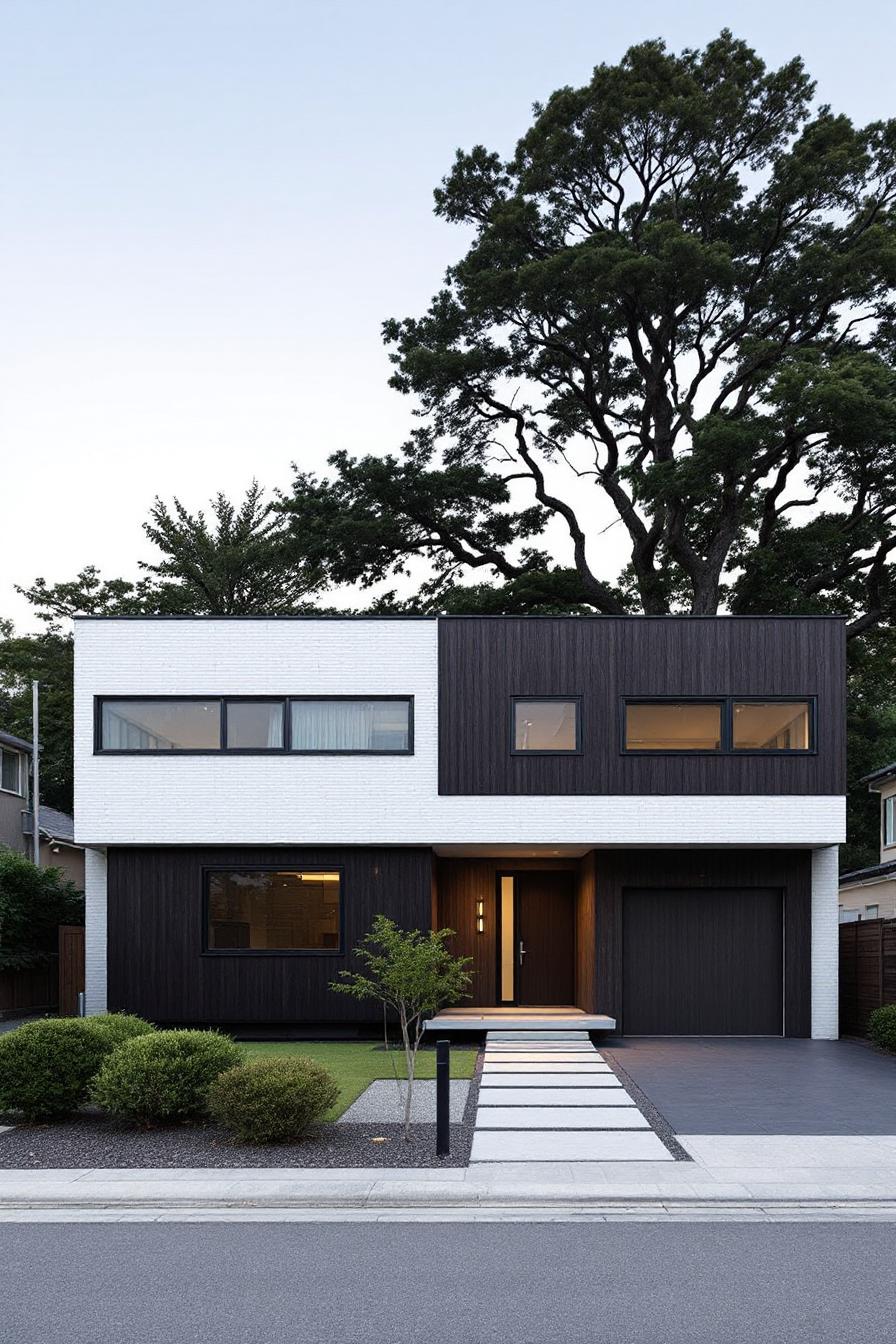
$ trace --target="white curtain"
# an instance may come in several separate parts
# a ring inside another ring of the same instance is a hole
[[[292,749],[300,750],[364,751],[373,748],[378,703],[369,701],[293,701],[291,707]]]

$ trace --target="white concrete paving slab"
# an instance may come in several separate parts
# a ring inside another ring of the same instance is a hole
[[[522,1060],[484,1060],[483,1071],[495,1072],[506,1071],[551,1073],[564,1074],[601,1073],[605,1074],[611,1072],[608,1065],[595,1058],[595,1062],[588,1060],[580,1063],[574,1062],[555,1062],[551,1061],[529,1062]]]
[[[531,1132],[481,1131],[477,1129],[472,1144],[471,1164],[482,1162],[521,1162],[544,1161],[576,1162],[585,1161],[640,1161],[673,1162],[672,1156],[655,1133],[649,1130],[641,1132],[598,1131],[590,1132],[535,1131]]]
[[[479,1092],[478,1102],[479,1108],[496,1105],[508,1107],[542,1106],[555,1106],[559,1108],[575,1108],[593,1106],[596,1100],[595,1089],[513,1087],[482,1085]],[[617,1087],[602,1087],[599,1092],[599,1104],[603,1106],[624,1107],[635,1107],[635,1103],[617,1081]]]
[[[496,1106],[479,1107],[476,1122],[476,1132],[487,1129],[518,1130],[522,1129],[541,1130],[591,1130],[650,1129],[649,1123],[636,1107],[585,1107],[531,1106],[527,1108]]]
[[[483,1073],[483,1085],[507,1087],[519,1086],[526,1087],[586,1088],[621,1087],[619,1079],[611,1072],[599,1073],[567,1073],[559,1074],[550,1072],[494,1071]]]
[[[502,1052],[486,1049],[484,1056],[484,1064],[497,1063],[504,1064],[510,1062],[543,1062],[550,1063],[552,1067],[559,1063],[571,1063],[577,1066],[600,1061],[593,1050],[573,1052],[522,1051]]]

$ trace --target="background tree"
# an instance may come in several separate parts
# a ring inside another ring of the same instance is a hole
[[[82,924],[84,917],[84,897],[57,867],[39,868],[22,855],[0,846],[0,970],[35,968],[45,963],[57,950],[59,924]]]
[[[857,127],[825,107],[812,111],[813,86],[799,59],[769,72],[754,52],[726,31],[703,50],[670,54],[659,40],[633,47],[618,66],[598,66],[588,86],[553,93],[507,162],[482,146],[460,153],[435,196],[437,215],[473,231],[473,241],[423,316],[385,323],[397,390],[415,396],[423,422],[397,458],[334,456],[330,483],[299,472],[287,510],[339,578],[369,582],[405,571],[410,557],[426,556],[435,574],[423,597],[436,597],[465,573],[484,569],[506,584],[555,567],[545,529],[561,528],[579,600],[604,613],[766,609],[770,596],[809,610],[847,610],[853,634],[892,616],[896,499],[896,377],[892,364],[896,265],[896,123]],[[608,580],[600,549],[607,505],[627,537],[628,565],[619,583]]]
[[[156,498],[143,529],[162,555],[156,563],[140,562],[144,574],[138,580],[104,579],[95,566],[87,566],[72,580],[51,585],[40,577],[30,587],[17,589],[27,598],[44,629],[38,634],[15,634],[11,624],[0,620],[0,723],[9,731],[31,740],[31,681],[40,681],[43,712],[41,790],[43,803],[68,812],[72,811],[73,655],[70,621],[73,616],[287,614],[312,610],[309,600],[323,588],[325,572],[308,561],[284,519],[254,480],[238,506],[219,493],[211,502],[210,515],[189,513],[177,498],[170,506]]]
[[[585,88],[561,88],[542,105],[508,161],[481,145],[462,153],[435,193],[435,214],[472,232],[472,241],[423,315],[384,323],[396,390],[413,397],[421,423],[399,453],[385,458],[336,454],[329,480],[299,470],[283,507],[298,538],[339,583],[418,579],[413,598],[379,597],[380,607],[431,610],[746,613],[839,612],[849,616],[852,766],[876,749],[892,756],[893,679],[880,675],[894,649],[896,514],[896,313],[896,122],[854,127],[847,117],[812,104],[814,88],[799,58],[772,72],[726,30],[703,50],[670,54],[659,40],[633,47],[617,66],[599,65]],[[869,862],[873,804],[860,788],[852,798],[862,837],[852,855]],[[617,579],[606,549],[623,537],[628,560]]]

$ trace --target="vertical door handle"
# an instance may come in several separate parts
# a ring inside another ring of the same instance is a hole
[[[518,952],[519,964],[522,968],[524,959],[526,952],[523,941],[520,938],[519,943],[519,950]]]

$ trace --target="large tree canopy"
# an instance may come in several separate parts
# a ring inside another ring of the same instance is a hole
[[[331,480],[300,472],[285,508],[303,548],[326,564],[335,580],[370,584],[405,572],[416,556],[430,563],[419,601],[438,607],[457,601],[452,588],[475,575],[500,581],[512,609],[534,587],[546,605],[583,606],[601,612],[846,610],[854,635],[892,617],[896,600],[891,556],[896,545],[896,390],[893,286],[896,279],[896,122],[858,128],[826,107],[812,109],[813,86],[799,59],[770,72],[753,51],[726,31],[703,50],[671,54],[659,40],[636,45],[617,66],[600,65],[584,89],[563,88],[549,97],[508,161],[481,146],[462,152],[435,195],[437,215],[472,230],[472,242],[423,316],[385,323],[397,390],[414,396],[422,422],[397,456],[334,456]],[[609,512],[615,535],[624,528],[628,565],[617,582],[602,550]],[[566,541],[560,556],[545,535],[559,526]]]

